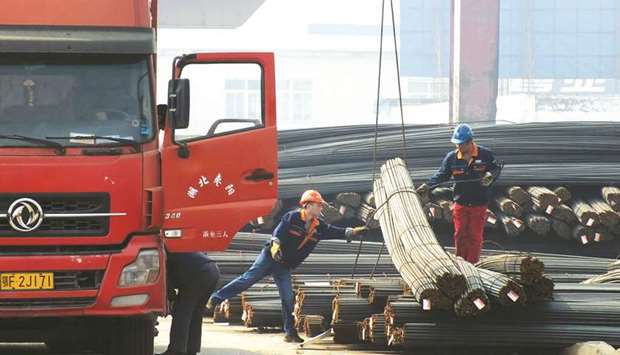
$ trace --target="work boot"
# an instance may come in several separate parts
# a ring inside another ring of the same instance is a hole
[[[297,333],[293,333],[295,334],[289,335],[290,334],[285,335],[284,340],[285,342],[290,343],[303,343],[304,341]]]

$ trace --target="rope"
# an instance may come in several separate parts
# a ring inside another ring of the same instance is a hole
[[[381,7],[380,33],[378,74],[376,103],[375,126],[373,152],[373,182],[376,178],[377,170],[377,153],[378,145],[379,123],[380,103],[383,48],[384,29],[385,17],[385,0],[382,0]],[[406,159],[406,153],[407,149],[406,142],[406,131],[405,126],[400,73],[398,49],[396,33],[395,14],[394,9],[393,0],[390,0],[390,7],[395,56],[395,63],[397,76],[398,94],[399,106],[401,122],[402,146],[402,150],[401,154],[403,159]],[[361,252],[364,240],[362,235],[358,249],[351,277],[354,279],[359,257]],[[373,276],[382,254],[385,245],[384,241],[371,275]],[[366,223],[367,226],[372,217],[373,219],[375,214],[371,214]]]

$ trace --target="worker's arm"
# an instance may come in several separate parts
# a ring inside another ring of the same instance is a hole
[[[290,219],[292,215],[288,213],[283,216],[273,232],[271,240],[281,243],[285,241],[289,238],[289,235],[291,227],[291,223]]]
[[[487,168],[485,173],[481,180],[481,185],[486,186],[490,186],[494,180],[500,168],[493,154],[490,150],[487,150],[484,159]]]
[[[338,239],[345,239],[350,240],[353,236],[357,235],[366,231],[366,227],[357,227],[353,228],[347,227],[345,228],[332,225],[327,223],[319,218],[319,225],[317,229],[321,236],[321,240]]]
[[[437,172],[431,177],[429,181],[429,185],[436,185],[436,184],[448,181],[452,177],[451,160],[451,155],[454,153],[448,153],[444,158],[441,163],[441,165]]]

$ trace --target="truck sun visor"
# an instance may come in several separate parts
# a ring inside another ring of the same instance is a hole
[[[0,26],[0,52],[25,53],[99,53],[122,54],[147,54],[155,52],[155,38],[153,30],[149,28],[112,28],[90,27],[46,27],[24,26]]]

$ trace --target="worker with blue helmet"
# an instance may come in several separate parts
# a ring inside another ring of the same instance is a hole
[[[457,146],[455,150],[449,152],[443,160],[439,169],[430,179],[428,184],[423,184],[417,189],[418,193],[424,195],[429,193],[432,186],[446,182],[452,178],[454,182],[453,199],[455,203],[453,211],[454,233],[454,241],[457,255],[470,262],[475,263],[479,260],[483,239],[483,232],[487,217],[487,209],[491,196],[490,186],[499,167],[490,149],[474,143],[474,132],[470,125],[464,123],[458,125],[453,131],[451,142]]]

